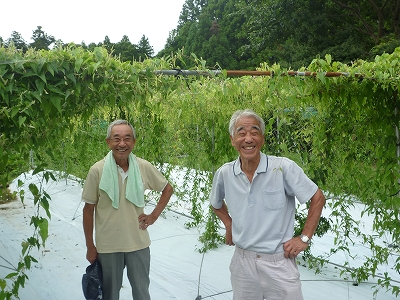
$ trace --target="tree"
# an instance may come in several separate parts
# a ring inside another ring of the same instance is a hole
[[[178,24],[178,28],[189,22],[193,22],[197,21],[198,18],[201,13],[203,6],[204,8],[207,4],[207,0],[186,0],[181,11]]]
[[[29,46],[38,50],[49,50],[49,46],[55,42],[56,40],[53,36],[49,35],[48,35],[42,30],[42,26],[37,26],[37,29],[33,31],[33,34],[31,38],[34,41]]]
[[[380,0],[347,1],[337,0],[331,0],[337,7],[337,9],[342,10],[341,19],[349,26],[359,33],[367,36],[373,40],[375,44],[379,44],[383,38],[390,32],[395,34],[396,38],[400,38],[400,25],[399,21],[400,17],[400,1]]]
[[[124,35],[120,42],[116,43],[114,47],[114,55],[119,57],[121,61],[132,61],[135,56],[138,56],[138,51],[136,46],[131,43],[128,37],[129,36]]]
[[[166,42],[164,48],[156,55],[160,57],[170,55],[172,51],[173,52],[180,48],[179,47],[177,39],[177,34],[180,32],[176,29],[173,29],[173,30],[169,32],[169,35]]]
[[[7,46],[14,45],[16,49],[22,50],[24,53],[28,49],[28,45],[27,45],[25,40],[22,38],[21,34],[15,31],[13,31],[11,37],[7,40],[6,45]]]
[[[243,32],[243,26],[246,21],[245,17],[238,10],[237,1],[229,0],[211,0],[203,10],[203,14],[209,14],[208,27],[208,42],[218,42],[212,46],[215,49],[212,63],[219,63],[222,68],[236,69],[237,68],[245,68],[248,66],[241,63],[248,55],[239,51],[241,46],[247,41],[247,32]],[[204,59],[209,60],[207,55],[203,54]]]
[[[171,32],[165,47],[165,51],[160,51],[159,56],[184,49],[184,54],[189,57],[192,52],[198,57],[201,57],[207,61],[207,65],[211,67],[220,66],[223,68],[233,68],[244,67],[242,60],[245,55],[241,55],[238,51],[240,47],[246,40],[247,34],[242,32],[241,28],[245,20],[243,15],[237,14],[236,2],[232,0],[219,0],[201,1],[187,0],[184,5],[178,23],[177,29]],[[187,66],[192,66],[196,63],[193,62]]]
[[[352,29],[355,33],[364,37],[370,46],[368,58],[373,59],[376,55],[380,55],[384,53],[392,53],[396,47],[400,46],[400,1],[380,0],[356,1],[358,2],[350,1],[333,0],[332,5],[337,11],[341,12],[340,17],[341,22]],[[334,18],[338,16],[333,13]]]
[[[243,51],[248,51],[256,61],[266,61],[271,64],[278,63],[286,67],[300,68],[317,56],[324,56],[329,53],[336,59],[347,63],[366,56],[372,45],[368,39],[356,32],[349,26],[343,26],[343,12],[330,2],[319,0],[272,0],[266,1],[248,0],[241,3],[240,9],[247,19],[244,27],[248,34],[248,43],[242,46]]]
[[[168,38],[164,48],[156,55],[160,57],[165,55],[169,55],[174,52],[177,52],[183,48],[185,49],[185,54],[190,55],[191,52],[199,53],[199,49],[204,41],[204,39],[198,29],[198,19],[202,12],[202,8],[206,6],[207,2],[206,0],[186,0],[183,6],[180,14],[178,23],[177,28],[171,31]],[[192,51],[195,49],[197,51]],[[186,63],[184,63],[187,67]]]
[[[322,57],[329,53],[336,59],[342,62],[348,63],[360,58],[367,59],[372,48],[382,42],[391,44],[385,48],[394,50],[391,41],[399,38],[399,23],[400,1],[377,0],[351,1],[336,0],[332,1],[310,0],[272,0],[266,1],[254,0],[240,1],[241,8],[247,19],[245,27],[249,35],[249,41],[243,48],[252,52],[254,58],[263,52],[270,63],[278,62],[282,65],[287,66],[301,67],[305,63],[318,55]],[[394,38],[387,38],[394,33]]]
[[[148,38],[145,37],[145,35],[143,35],[140,40],[137,46],[138,48],[138,52],[139,56],[143,58],[148,57],[152,57],[154,53],[154,49],[153,48],[150,44]]]
[[[114,48],[114,44],[112,43],[111,42],[108,36],[106,35],[104,39],[103,43],[99,43],[99,46],[102,46],[107,49],[108,53],[111,53],[112,52]]]
[[[213,65],[217,62],[224,68],[254,68],[265,62],[271,65],[277,63],[284,67],[296,69],[306,66],[312,59],[330,54],[338,61],[350,63],[358,59],[369,59],[384,52],[393,52],[396,47],[400,45],[400,0],[362,0],[358,1],[342,0],[327,1],[323,0],[243,0],[239,1],[225,0],[186,0],[181,11],[177,28],[171,32],[164,49],[157,56],[165,55],[182,50],[187,58],[193,53],[207,61],[207,65]]]

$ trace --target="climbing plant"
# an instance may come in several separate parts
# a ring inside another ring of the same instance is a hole
[[[91,53],[80,48],[56,49],[52,51],[38,51],[30,50],[24,54],[15,49],[0,48],[0,94],[1,98],[0,117],[0,180],[2,187],[6,187],[11,175],[17,171],[9,172],[10,166],[15,165],[15,157],[21,157],[27,162],[32,149],[35,156],[34,174],[45,170],[48,164],[44,158],[44,153],[53,158],[58,154],[54,146],[77,136],[74,132],[81,129],[81,124],[90,121],[93,112],[102,107],[112,107],[111,113],[124,112],[124,105],[134,101],[146,118],[151,112],[145,103],[163,79],[152,75],[145,63],[136,64],[124,63],[112,58],[104,48],[97,48]],[[31,262],[35,261],[30,254],[30,249],[43,246],[47,237],[48,227],[48,220],[51,216],[48,196],[42,186],[32,184],[28,188],[33,195],[35,206],[43,208],[46,212],[46,217],[40,216],[41,209],[31,217],[31,223],[34,227],[34,234],[22,242],[22,257],[15,271],[0,280],[0,300],[18,296],[19,287],[23,287],[27,277],[25,271],[31,267]],[[20,199],[24,200],[24,191],[20,192]],[[159,60],[152,63],[167,64]],[[48,180],[51,173],[45,172]],[[160,93],[168,93],[168,89]]]
[[[16,158],[27,161],[30,154],[35,156],[35,171],[60,170],[84,179],[89,167],[107,152],[104,140],[107,123],[116,118],[127,118],[136,128],[138,139],[135,149],[137,155],[153,162],[169,176],[173,166],[187,171],[182,185],[176,182],[177,205],[189,206],[193,217],[187,226],[199,228],[202,233],[203,251],[216,247],[223,241],[223,232],[207,203],[213,172],[224,163],[238,156],[230,143],[228,129],[229,118],[236,109],[252,108],[264,118],[266,125],[266,142],[263,151],[269,154],[286,156],[296,161],[327,195],[327,207],[330,212],[320,227],[322,234],[329,229],[335,237],[335,247],[318,256],[308,255],[307,262],[318,271],[338,251],[352,254],[354,237],[360,238],[364,246],[371,248],[371,255],[365,258],[362,266],[354,267],[347,261],[342,275],[361,282],[376,274],[379,265],[386,263],[389,256],[399,255],[396,245],[400,244],[398,165],[397,154],[399,117],[397,111],[399,90],[400,50],[377,57],[373,62],[357,61],[350,65],[341,64],[330,57],[317,58],[302,70],[295,71],[283,69],[278,65],[260,65],[259,71],[268,71],[268,76],[231,77],[223,69],[220,75],[206,69],[205,62],[193,55],[200,75],[190,76],[181,72],[173,77],[154,72],[161,69],[179,69],[185,67],[180,53],[161,59],[152,59],[141,62],[123,62],[111,57],[103,47],[88,51],[75,47],[54,49],[50,51],[29,51],[23,54],[14,49],[0,48],[0,177],[4,187],[11,179],[10,167],[15,175]],[[42,187],[32,187],[36,205],[45,208],[46,216],[32,215],[32,223],[41,220],[38,230],[43,233],[26,239],[18,270],[0,281],[0,300],[18,296],[18,289],[25,281],[24,273],[34,260],[29,253],[29,247],[40,247],[44,244],[48,228],[45,219],[51,217],[51,204]],[[349,210],[357,203],[362,203],[361,216],[372,216],[374,220],[373,232],[363,232]],[[376,291],[381,287],[399,295],[399,285],[387,274],[378,280]],[[300,210],[297,220],[300,227],[304,215]],[[400,259],[397,258],[394,270],[400,271]]]

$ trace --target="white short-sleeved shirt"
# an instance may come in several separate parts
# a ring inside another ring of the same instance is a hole
[[[138,218],[144,211],[144,207],[138,207],[125,198],[126,177],[123,178],[121,173],[118,174],[118,182],[120,191],[119,196],[119,209],[113,208],[111,200],[105,191],[99,189],[99,186],[105,161],[104,159],[94,164],[89,171],[84,186],[82,194],[82,201],[96,205],[95,210],[95,242],[98,253],[130,252],[146,248],[150,245],[150,238],[147,230],[140,229]],[[168,182],[166,178],[150,163],[143,159],[136,157],[144,186],[144,190],[154,190],[160,192],[164,189]]]
[[[283,157],[269,156],[261,153],[261,160],[251,183],[242,171],[239,159],[225,164],[217,170],[214,176],[210,200],[211,205],[217,209],[221,208],[224,200],[228,206],[228,210],[232,219],[232,228],[233,242],[240,248],[257,252],[273,254],[283,252],[283,244],[293,237],[295,212],[296,208],[295,197],[301,203],[307,202],[316,192],[318,188],[316,184],[306,176],[303,170],[292,160]]]

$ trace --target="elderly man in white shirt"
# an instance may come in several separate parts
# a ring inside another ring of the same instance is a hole
[[[325,201],[325,197],[316,184],[307,177],[302,169],[293,161],[288,158],[265,155],[260,150],[264,143],[265,125],[263,119],[252,110],[247,109],[234,112],[230,122],[229,127],[231,143],[239,153],[239,158],[234,161],[225,164],[216,171],[210,196],[210,202],[214,211],[224,224],[226,229],[226,244],[235,246],[235,250],[230,267],[234,300],[303,300],[300,277],[296,262],[296,256],[307,248],[318,225]],[[301,235],[293,238],[296,205],[295,198],[301,203],[311,200],[308,216]]]

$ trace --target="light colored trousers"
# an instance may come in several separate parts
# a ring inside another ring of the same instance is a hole
[[[121,287],[122,288],[123,272],[126,265],[127,270],[127,276],[131,285],[132,291],[132,296],[134,300],[150,300],[149,287],[150,281],[149,277],[150,265],[150,250],[148,246],[147,248],[140,250],[126,253],[122,252],[112,253],[99,253],[98,258],[102,267],[103,277],[103,300],[118,300]]]
[[[233,300],[303,300],[301,288],[300,276],[295,259],[285,258],[283,253],[275,254],[268,254],[258,253],[236,247],[230,266],[231,276],[231,282],[233,290]]]

